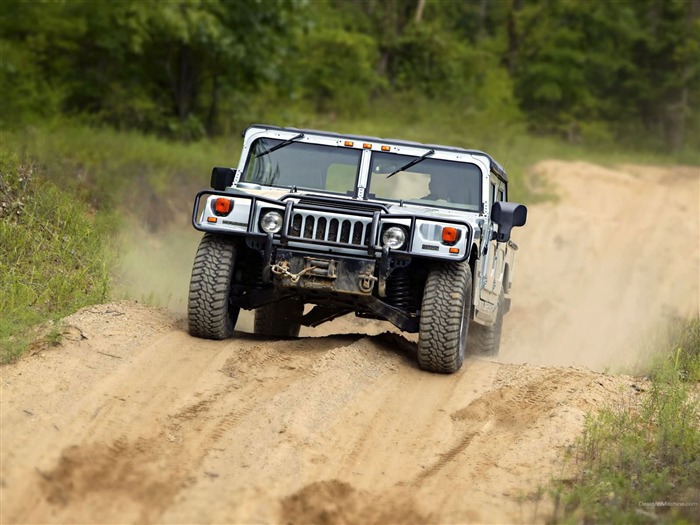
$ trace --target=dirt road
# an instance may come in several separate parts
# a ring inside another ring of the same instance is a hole
[[[537,166],[534,171],[556,186],[560,201],[531,207],[528,226],[515,234],[519,247],[512,312],[507,316],[501,362],[471,359],[454,376],[435,376],[416,369],[412,342],[394,334],[382,334],[389,326],[345,317],[291,341],[274,341],[239,332],[236,338],[220,342],[195,340],[186,334],[184,317],[175,311],[122,302],[92,307],[67,318],[63,344],[2,369],[1,523],[544,523],[552,506],[537,490],[552,477],[566,476],[562,456],[581,430],[585,414],[622,396],[635,395],[640,379],[600,372],[636,363],[640,351],[636,343],[667,316],[698,313],[700,178],[697,168],[603,167],[550,161]],[[171,256],[159,274],[181,267]],[[249,329],[248,319],[241,320],[238,330]],[[181,250],[191,262],[194,248]],[[189,278],[173,272],[174,283]]]

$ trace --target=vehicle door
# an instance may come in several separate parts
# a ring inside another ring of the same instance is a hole
[[[498,232],[498,224],[492,224],[489,234],[490,238],[484,240],[487,244],[487,248],[486,254],[482,256],[482,262],[480,290],[480,298],[491,305],[495,308],[498,302],[503,282],[506,258],[507,243],[499,243],[493,239],[493,232]],[[505,183],[492,174],[490,178],[489,199],[489,210],[493,209],[494,201],[506,201],[506,192]]]

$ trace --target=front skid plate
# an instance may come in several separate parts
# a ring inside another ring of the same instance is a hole
[[[377,280],[375,273],[377,261],[373,259],[361,259],[355,258],[319,256],[310,254],[302,254],[288,250],[278,250],[270,269],[275,282],[282,286],[291,288],[315,290],[324,290],[330,293],[346,293],[366,296],[371,294]]]

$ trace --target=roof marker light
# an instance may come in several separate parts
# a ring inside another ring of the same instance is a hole
[[[350,147],[354,146],[354,142],[349,140],[344,142],[344,146]]]
[[[363,148],[367,149],[371,149],[372,148],[372,144],[370,143],[363,143]]]
[[[390,146],[386,145],[382,145],[381,148],[382,151],[390,151]]]

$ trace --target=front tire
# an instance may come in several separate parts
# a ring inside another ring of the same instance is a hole
[[[418,357],[419,366],[426,371],[448,374],[456,372],[463,364],[468,333],[472,298],[472,279],[471,270],[467,262],[461,263],[449,263],[436,266],[429,272],[423,297],[419,330]]]
[[[254,333],[261,335],[275,337],[298,337],[300,330],[299,320],[303,313],[304,307],[304,303],[296,299],[287,299],[277,302],[268,304],[258,308],[255,310]]]
[[[241,308],[232,304],[231,292],[238,251],[236,240],[230,237],[207,233],[202,238],[196,254],[192,272],[189,291],[188,312],[189,333],[193,336],[202,338],[220,340],[229,338],[232,334]]]

